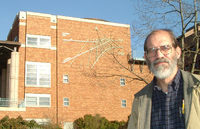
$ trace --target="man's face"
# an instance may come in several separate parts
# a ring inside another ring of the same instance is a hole
[[[155,56],[148,57],[145,53],[145,58],[147,62],[147,64],[150,70],[156,77],[160,79],[164,79],[170,76],[177,68],[177,60],[180,56],[180,51],[178,50],[177,52],[178,46],[176,50],[173,46],[172,48],[172,44],[173,45],[170,37],[168,33],[160,30],[161,31],[156,32],[149,37],[147,41],[147,49],[149,50],[153,50],[150,48],[156,48],[154,52],[155,54],[156,52]],[[169,48],[169,53],[167,54],[163,53],[165,52],[161,50],[157,50],[158,47],[158,49],[162,46],[171,46],[170,50]]]

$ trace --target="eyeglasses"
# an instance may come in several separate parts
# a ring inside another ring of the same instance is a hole
[[[157,54],[157,50],[161,50],[160,51],[163,55],[167,55],[171,53],[172,51],[172,47],[174,47],[174,45],[163,45],[158,48],[154,47],[147,50],[146,53],[147,57],[151,58],[152,57],[156,56]]]

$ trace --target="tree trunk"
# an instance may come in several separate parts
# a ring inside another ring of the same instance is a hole
[[[194,29],[194,33],[196,41],[196,48],[194,52],[194,55],[192,60],[191,73],[194,73],[195,69],[195,65],[198,52],[199,44],[198,28],[197,22],[197,18],[198,12],[196,6],[196,0],[194,0],[194,4],[195,14]]]

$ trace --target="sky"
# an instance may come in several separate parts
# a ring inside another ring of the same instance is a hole
[[[8,34],[16,15],[21,11],[26,11],[42,13],[50,14],[55,15],[59,15],[72,17],[83,18],[96,18],[106,20],[110,22],[120,23],[124,24],[128,24],[131,25],[134,18],[133,10],[134,12],[133,4],[133,0],[0,0],[0,19],[1,17],[0,23],[1,27],[0,32],[0,40],[6,40]]]

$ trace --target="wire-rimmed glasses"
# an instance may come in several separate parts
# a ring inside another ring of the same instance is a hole
[[[172,51],[172,47],[174,47],[174,45],[161,45],[163,46],[155,47],[154,47],[147,49],[146,53],[147,57],[151,58],[152,57],[156,56],[157,54],[157,50],[161,50],[160,51],[163,55],[167,55],[171,53]]]

